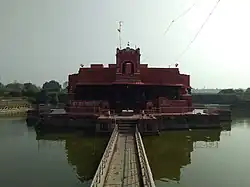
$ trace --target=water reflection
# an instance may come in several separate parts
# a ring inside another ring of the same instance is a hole
[[[208,130],[182,131],[174,132],[174,131],[162,133],[160,136],[148,137],[144,137],[144,142],[152,170],[156,181],[156,185],[160,187],[170,186],[187,187],[214,186],[212,187],[231,186],[250,187],[250,181],[249,175],[250,167],[250,150],[248,145],[250,141],[250,119],[237,118],[239,119],[232,120],[232,131]],[[76,187],[89,186],[89,182],[83,182],[92,178],[109,137],[87,137],[80,133],[69,133],[47,134],[42,136],[36,134],[33,128],[26,128],[25,120],[11,119],[0,119],[0,180],[0,186],[15,187],[23,186],[50,187],[60,186],[61,187]],[[227,124],[223,124],[223,127],[229,130],[231,129]]]
[[[89,181],[90,182],[93,177],[98,166],[99,162],[106,147],[108,141],[108,137],[83,137],[81,133],[79,134],[71,133],[69,134],[53,134],[37,135],[37,140],[39,141],[43,140],[56,141],[63,141],[64,143],[64,147],[66,154],[68,162],[74,169],[76,172],[78,179],[83,182]]]
[[[237,127],[235,126],[239,127],[250,128],[250,118],[235,118],[237,119],[233,119],[232,122],[232,127]]]
[[[174,181],[180,181],[181,175],[181,170],[191,163],[191,153],[197,148],[218,148],[221,134],[222,130],[218,129],[211,130],[203,130],[181,131],[171,131],[162,133],[159,137],[144,137],[144,142],[147,154],[150,164],[155,180]]]

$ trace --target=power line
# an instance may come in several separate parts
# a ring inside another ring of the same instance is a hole
[[[205,26],[209,19],[212,15],[217,7],[221,0],[217,0],[216,4],[214,6],[208,15],[198,31],[195,35],[194,37],[184,50],[180,54],[177,58],[176,61],[177,61],[187,52],[198,36],[202,30],[204,26]]]
[[[192,3],[194,4],[187,9],[174,19],[172,20],[167,28],[164,33],[165,36],[166,34],[170,29],[173,24],[188,13],[189,13],[189,11],[196,5],[196,1],[195,3]]]

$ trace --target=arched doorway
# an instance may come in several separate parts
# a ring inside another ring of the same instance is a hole
[[[134,69],[134,64],[130,61],[125,61],[124,63],[123,61],[122,68],[122,74],[127,75],[135,74],[134,73],[135,70]]]

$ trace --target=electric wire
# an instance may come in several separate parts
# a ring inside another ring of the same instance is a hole
[[[209,13],[205,20],[197,32],[194,37],[187,46],[180,54],[176,59],[177,62],[187,51],[188,51],[191,46],[195,41],[202,30],[208,21],[209,19],[212,15],[217,7],[221,0],[217,0],[211,11]]]
[[[173,24],[181,18],[183,17],[193,9],[196,4],[196,3],[197,2],[193,3],[193,5],[188,8],[178,16],[170,22],[170,23],[164,33],[165,36],[167,33],[170,29]]]

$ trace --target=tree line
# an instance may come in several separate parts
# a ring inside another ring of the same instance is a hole
[[[53,80],[46,82],[40,87],[30,82],[26,83],[20,83],[16,81],[15,82],[4,85],[3,83],[0,83],[0,97],[4,98],[21,97],[26,99],[35,104],[36,103],[44,104],[51,103],[51,104],[66,103],[67,101],[67,92],[68,82],[64,82],[62,85],[58,82],[54,80]]]
[[[247,105],[248,108],[250,105],[250,88],[245,89],[247,90],[241,89],[223,89],[219,91],[219,93],[212,94],[214,93],[212,93],[192,94],[192,99],[193,103],[212,104],[210,103],[224,104],[235,105],[239,106],[243,106]]]
[[[0,98],[6,98],[21,97],[25,99],[34,104],[45,104],[49,103],[54,104],[63,103],[67,103],[68,99],[67,91],[68,85],[67,81],[62,84],[62,85],[58,82],[54,80],[51,80],[46,82],[40,87],[30,82],[24,83],[20,83],[16,81],[5,85],[2,83],[0,83]],[[200,103],[204,102],[207,103],[237,103],[240,101],[250,101],[250,87],[245,90],[241,89],[224,89],[220,90],[218,94],[193,94],[193,101]]]
[[[247,90],[239,89],[225,89],[221,90],[218,94],[223,95],[234,95],[238,97],[239,99],[244,100],[250,100],[250,88],[245,89]]]

